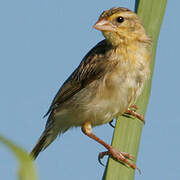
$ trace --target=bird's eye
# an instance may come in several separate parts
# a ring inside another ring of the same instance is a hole
[[[121,23],[125,20],[124,19],[122,16],[118,16],[120,17],[117,17],[116,21],[119,23]]]

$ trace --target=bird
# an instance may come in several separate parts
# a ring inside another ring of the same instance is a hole
[[[94,134],[92,130],[93,127],[110,123],[112,119],[127,113],[131,114],[143,121],[144,121],[143,117],[130,108],[135,107],[135,103],[142,91],[144,86],[150,75],[151,45],[151,39],[147,34],[139,17],[132,11],[123,7],[114,7],[108,10],[103,11],[98,20],[93,27],[97,30],[101,31],[105,39],[101,41],[87,53],[78,66],[62,85],[53,100],[48,111],[47,112],[44,117],[49,116],[44,130],[37,143],[30,154],[33,159],[36,159],[40,152],[44,150],[55,140],[57,136],[62,134],[73,127],[80,127],[83,133],[103,146],[107,149],[107,151],[99,153],[98,159],[101,160],[106,155],[108,155],[133,169],[138,169],[135,163],[131,162],[132,155],[125,152],[121,152],[105,142]]]

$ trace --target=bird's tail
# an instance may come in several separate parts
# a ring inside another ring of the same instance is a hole
[[[58,133],[55,134],[54,132],[53,134],[46,130],[45,130],[39,139],[37,143],[30,154],[30,156],[34,159],[36,159],[40,152],[47,148],[47,146],[51,144],[53,140],[57,137]]]

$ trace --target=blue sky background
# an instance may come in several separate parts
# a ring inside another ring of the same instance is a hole
[[[54,96],[64,81],[77,66],[85,54],[98,42],[103,39],[101,33],[91,28],[98,18],[101,12],[114,6],[123,6],[134,10],[134,0],[85,1],[81,0],[77,1],[53,0],[6,0],[0,2],[0,109],[1,113],[0,120],[0,133],[12,140],[29,151],[32,149],[44,128],[46,120],[41,118],[47,110]],[[166,12],[159,39],[151,96],[146,116],[146,124],[143,129],[139,155],[137,164],[144,173],[140,176],[136,171],[136,180],[150,180],[155,179],[172,180],[176,180],[180,178],[180,168],[179,164],[180,156],[180,120],[179,116],[180,98],[180,73],[179,69],[180,65],[180,47],[179,49],[180,35],[179,10],[180,4],[180,0],[173,0],[168,2]],[[97,161],[98,152],[105,151],[103,147],[82,134],[79,128],[69,131],[54,142],[47,150],[40,154],[36,162],[40,180],[61,179],[95,180],[101,179],[104,169]],[[0,144],[0,179],[14,180],[16,172],[16,160],[13,156],[5,147]],[[113,135],[113,129],[108,125],[94,128],[95,133],[106,141],[110,143]]]

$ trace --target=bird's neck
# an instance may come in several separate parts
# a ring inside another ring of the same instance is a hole
[[[111,44],[111,49],[107,54],[107,56],[111,56],[112,58],[112,60],[114,60],[124,64],[130,64],[134,66],[135,65],[140,66],[140,65],[144,66],[147,63],[149,63],[151,55],[150,46],[148,43],[146,43],[139,41],[130,41],[126,42],[122,41],[121,43],[114,45]],[[109,43],[107,40],[106,38],[106,42]]]
[[[133,44],[143,44],[148,47],[151,43],[151,40],[145,33],[144,36],[128,36],[130,37],[124,36],[122,34],[122,36],[116,33],[107,32],[103,32],[103,34],[106,39],[107,43],[113,46],[114,47],[121,46],[125,46],[127,47],[132,45]]]

